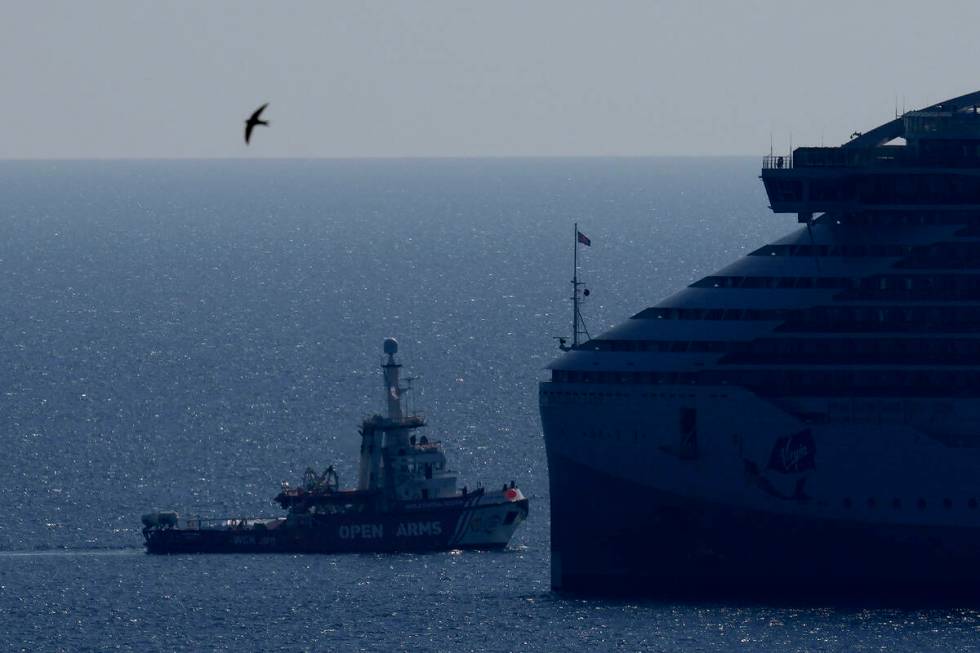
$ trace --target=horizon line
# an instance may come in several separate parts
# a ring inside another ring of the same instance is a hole
[[[525,160],[590,159],[632,159],[681,158],[685,159],[706,158],[754,158],[767,156],[763,154],[687,154],[583,154],[561,155],[402,155],[380,156],[258,156],[254,157],[236,156],[159,156],[98,156],[0,157],[0,162],[30,162],[135,161],[240,161],[244,162],[267,161],[390,161],[413,160],[496,160],[519,159]]]

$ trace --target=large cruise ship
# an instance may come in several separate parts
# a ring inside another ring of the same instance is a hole
[[[550,473],[553,587],[566,590],[659,593],[887,593],[895,590],[980,593],[980,91],[904,114],[837,147],[800,147],[787,156],[765,157],[761,176],[774,213],[795,213],[801,227],[598,336],[575,344],[550,366],[550,379],[540,383],[539,400]]]

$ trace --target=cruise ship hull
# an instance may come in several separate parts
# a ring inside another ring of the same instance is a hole
[[[937,405],[931,400],[905,402],[902,415],[866,414],[858,421],[811,426],[795,439],[780,434],[801,433],[780,406],[742,389],[642,388],[631,393],[614,386],[580,386],[543,383],[540,398],[550,477],[553,588],[566,591],[673,596],[892,596],[897,593],[940,598],[980,594],[980,490],[971,471],[977,465],[972,449],[950,448],[927,433],[908,428],[909,417]],[[675,416],[686,406],[700,406],[696,449],[683,450]],[[869,442],[891,441],[906,454],[883,462],[882,451],[856,438],[863,433]],[[807,447],[794,468],[778,468],[793,442]],[[961,402],[960,412],[977,409],[971,402]],[[895,406],[889,400],[870,407]]]
[[[552,580],[554,589],[571,592],[677,597],[832,597],[849,598],[908,596],[944,598],[980,595],[980,528],[889,525],[781,514],[697,499],[621,479],[555,454],[549,456],[552,506]],[[583,514],[603,514],[598,524],[581,519]]]
[[[594,337],[579,329],[578,268],[573,276],[573,337],[541,386],[539,400],[551,480],[553,586],[564,590],[669,593],[814,596],[980,595],[980,127],[980,91],[898,116],[835,147],[800,147],[787,156],[765,156],[761,177],[773,212],[795,214],[800,227]]]

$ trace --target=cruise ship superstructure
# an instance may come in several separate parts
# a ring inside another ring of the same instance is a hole
[[[905,114],[836,147],[800,147],[787,156],[766,156],[761,175],[773,212],[797,214],[798,229],[565,353],[550,366],[550,378],[540,384],[539,399],[550,472],[553,586],[559,589],[650,593],[757,592],[957,591],[980,592],[980,110],[980,91]]]

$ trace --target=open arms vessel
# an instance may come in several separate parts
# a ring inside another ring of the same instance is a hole
[[[518,525],[528,516],[528,502],[513,482],[492,489],[458,490],[456,474],[446,469],[446,460],[440,444],[414,433],[426,424],[422,416],[405,412],[403,399],[406,389],[400,385],[396,340],[388,338],[383,347],[388,360],[382,365],[387,401],[387,416],[376,415],[362,422],[358,488],[342,490],[332,466],[320,475],[308,469],[301,487],[291,487],[285,482],[276,500],[287,512],[284,517],[255,519],[180,519],[176,513],[152,513],[143,517],[145,546],[150,553],[211,552],[316,552],[320,553],[426,551],[465,548],[505,548]]]

